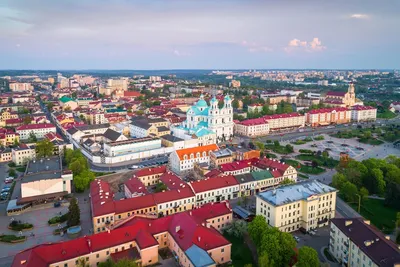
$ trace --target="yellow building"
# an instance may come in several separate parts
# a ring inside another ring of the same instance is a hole
[[[281,231],[286,232],[292,232],[303,228],[307,231],[328,225],[330,219],[335,217],[336,197],[337,190],[331,187],[314,180],[309,181],[301,182],[295,184],[283,186],[276,189],[269,190],[258,194],[256,200],[256,214],[264,217],[269,225],[276,227]]]

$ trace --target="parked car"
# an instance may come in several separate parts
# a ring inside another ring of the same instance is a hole
[[[296,242],[300,242],[300,238],[296,236],[294,236],[294,238]]]
[[[5,183],[12,183],[14,179],[13,177],[8,177],[5,179]]]
[[[133,166],[129,167],[129,169],[137,169],[140,167],[136,165],[131,165]]]
[[[314,230],[310,230],[308,233],[313,236],[316,235],[316,231]]]
[[[357,150],[362,150],[363,152],[364,148],[360,147],[356,147]]]
[[[346,144],[341,144],[342,147],[348,147],[350,145]]]

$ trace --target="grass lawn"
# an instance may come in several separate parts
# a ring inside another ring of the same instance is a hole
[[[366,138],[361,138],[357,140],[361,143],[372,145],[380,145],[384,143],[384,142],[378,139],[374,138],[364,139]]]
[[[269,158],[277,158],[277,156],[275,154],[271,153],[266,153],[266,157]]]
[[[322,166],[330,168],[332,168],[336,167],[339,163],[339,161],[332,158],[324,158],[321,156],[314,155],[308,154],[299,154],[301,155],[297,155],[296,158],[305,161],[314,161],[318,162],[319,165]]]
[[[97,177],[101,176],[116,173],[114,172],[94,172],[95,176],[96,177]]]
[[[301,165],[301,169],[300,167],[299,171],[307,174],[319,174],[325,172],[325,169],[324,169],[320,167],[313,168],[312,166]]]
[[[377,113],[377,118],[390,119],[396,117],[396,114],[388,110],[385,110],[387,111],[381,113]]]
[[[236,238],[235,236],[229,235],[226,233],[224,233],[224,237],[229,241],[232,243],[231,253],[231,257],[233,265],[233,266],[238,267],[242,267],[246,265],[247,264],[253,264],[253,266],[256,266],[253,261],[253,258],[250,250],[242,238]]]
[[[26,169],[26,167],[22,166],[24,167],[18,167],[15,169],[19,172],[20,172],[24,173]]]
[[[297,168],[299,164],[299,162],[295,160],[287,159],[284,160],[285,163],[290,165],[294,167],[295,168]]]
[[[324,140],[324,136],[318,136],[314,137],[314,140],[319,141]]]
[[[297,140],[291,144],[298,145],[302,145],[308,143],[306,141],[302,140]]]
[[[309,179],[309,176],[305,175],[301,173],[298,173],[298,177],[302,178],[303,179]]]
[[[288,154],[293,153],[288,151],[287,150],[285,146],[276,146],[267,144],[266,143],[265,148],[271,150],[276,153],[281,154]]]
[[[396,210],[385,206],[384,204],[384,200],[374,199],[368,199],[363,203],[362,203],[360,212],[362,216],[371,221],[371,223],[384,232],[391,233],[394,228],[396,217]],[[357,211],[358,207],[358,203],[352,203],[348,205],[350,205],[353,209]]]

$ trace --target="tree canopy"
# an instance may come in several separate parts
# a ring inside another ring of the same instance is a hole
[[[296,264],[297,267],[318,267],[320,266],[320,262],[318,256],[318,254],[316,250],[312,248],[307,246],[304,246],[299,249],[298,257],[298,261]]]
[[[67,149],[64,154],[64,159],[65,163],[68,167],[73,173],[73,180],[75,188],[78,192],[82,192],[89,187],[90,183],[95,179],[94,173],[90,171],[88,162],[80,150]]]
[[[37,157],[40,158],[50,157],[50,156],[54,155],[54,144],[47,139],[45,139],[36,143],[36,149],[35,147]]]

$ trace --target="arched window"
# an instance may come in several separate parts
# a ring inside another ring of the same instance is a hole
[[[184,155],[184,160],[187,160],[187,155]]]
[[[194,154],[192,154],[194,153],[190,154],[190,158],[193,159],[194,158]]]
[[[196,155],[197,159],[198,158],[200,157],[200,153],[198,152]]]
[[[207,153],[206,155],[206,152],[203,152],[203,157],[206,157]]]

